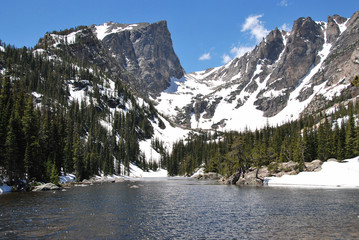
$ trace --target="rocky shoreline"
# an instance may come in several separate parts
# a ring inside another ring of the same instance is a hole
[[[259,168],[253,167],[250,168],[244,173],[238,171],[230,176],[223,176],[217,173],[212,172],[206,173],[200,173],[193,177],[194,178],[200,180],[215,180],[222,184],[235,185],[261,186],[265,184],[265,178],[270,177],[280,177],[286,175],[296,175],[300,172],[304,171],[309,172],[315,172],[320,171],[323,163],[321,160],[314,160],[314,161],[301,164],[300,163],[291,161],[283,163],[277,163],[273,162],[267,166],[263,166]],[[66,188],[81,186],[87,186],[95,184],[125,182],[131,180],[121,176],[114,175],[112,176],[96,176],[89,179],[85,179],[81,182],[73,181],[65,182],[58,185],[51,183],[43,183],[36,185],[30,185],[25,189],[32,191],[42,191],[59,190],[66,191]],[[337,162],[337,159],[329,159],[328,162],[332,161]]]
[[[0,193],[13,192],[23,192],[32,191],[36,192],[43,191],[48,191],[59,190],[66,191],[66,189],[71,187],[86,186],[97,184],[108,183],[114,183],[130,181],[126,177],[114,175],[112,176],[96,176],[89,179],[85,179],[79,182],[72,177],[66,176],[67,182],[61,181],[65,176],[60,176],[60,182],[59,184],[49,183],[44,183],[36,182],[26,183],[25,181],[21,181],[21,187],[17,184],[10,185],[5,183],[0,180]]]
[[[263,185],[265,177],[280,177],[284,175],[296,175],[300,172],[304,171],[311,172],[315,172],[320,171],[323,163],[321,160],[315,160],[311,162],[306,162],[303,164],[296,162],[291,161],[282,163],[277,163],[273,162],[267,166],[263,166],[259,168],[255,167],[249,168],[245,173],[237,172],[230,176],[221,176],[220,174],[211,172],[207,173],[198,174],[195,178],[201,180],[217,180],[220,184],[243,185],[255,186],[258,185]],[[335,159],[330,159],[327,161],[338,161]]]

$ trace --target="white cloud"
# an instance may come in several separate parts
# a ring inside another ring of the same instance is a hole
[[[278,4],[281,6],[287,7],[288,5],[288,0],[280,0],[282,1]]]
[[[199,60],[203,61],[204,60],[210,60],[211,59],[211,55],[209,51],[208,53],[205,53],[199,57]]]
[[[233,46],[230,51],[230,55],[228,54],[223,54],[222,57],[222,63],[225,64],[232,60],[234,58],[243,56],[246,53],[252,50],[255,47],[242,46],[241,47],[239,43],[238,46]]]
[[[233,56],[236,57],[240,57],[244,55],[246,53],[252,50],[254,48],[252,47],[240,46],[238,47],[234,46],[230,51]]]
[[[222,63],[225,64],[231,61],[232,59],[229,55],[225,54],[223,54],[222,57]]]
[[[291,31],[291,27],[287,24],[285,23],[280,27],[278,28],[281,30],[283,30],[289,32]]]
[[[246,18],[245,22],[242,26],[242,32],[249,31],[250,31],[251,37],[256,39],[257,43],[261,41],[269,32],[264,26],[262,21],[258,20],[264,15],[256,15],[254,16],[250,16]],[[232,46],[231,51],[230,49],[230,54],[226,54],[226,53],[222,55],[222,63],[225,64],[232,60],[233,58],[242,56],[246,53],[250,51],[255,47],[251,46],[240,46],[240,44],[236,45],[238,46]]]
[[[249,31],[250,31],[252,39],[254,37],[258,43],[259,42],[270,32],[264,26],[263,22],[258,19],[264,16],[262,15],[256,15],[254,16],[250,16],[246,18],[245,22],[242,26],[242,32]]]

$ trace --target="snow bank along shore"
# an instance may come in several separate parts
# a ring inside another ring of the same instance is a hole
[[[355,158],[343,160],[342,162],[327,160],[329,161],[323,163],[320,171],[308,172],[301,172],[296,175],[284,175],[280,177],[264,177],[264,185],[271,186],[301,187],[328,188],[359,188],[359,157],[355,157]],[[167,178],[167,171],[163,169],[156,171],[145,172],[136,166],[131,164],[130,167],[130,175],[128,176],[113,175],[107,176],[102,175],[100,176],[96,176],[89,180],[85,180],[81,183],[86,184],[106,182],[121,182],[127,180],[142,178]],[[76,177],[72,174],[68,174],[65,176],[60,176],[60,183],[64,184],[77,182]],[[11,192],[12,188],[5,184],[0,185],[0,194],[6,192]],[[201,168],[191,177],[195,178],[204,173],[204,168]]]
[[[296,175],[285,175],[281,177],[266,177],[264,180],[264,184],[270,186],[287,186],[310,187],[318,187],[341,188],[359,188],[359,156],[354,158],[345,160],[341,162],[333,161],[328,161],[323,163],[321,171],[315,172],[301,172]]]
[[[130,164],[130,176],[115,175],[115,174],[111,175],[107,175],[95,176],[88,180],[83,180],[82,182],[78,182],[74,174],[63,174],[59,178],[59,182],[65,186],[71,184],[74,186],[86,186],[94,183],[115,182],[121,182],[125,181],[138,179],[143,178],[167,178],[167,170],[161,169],[154,171],[145,172],[134,164]],[[60,188],[55,185],[51,183],[44,183],[34,187],[33,191],[59,190]],[[12,187],[5,184],[0,184],[0,193],[10,192],[12,191]]]

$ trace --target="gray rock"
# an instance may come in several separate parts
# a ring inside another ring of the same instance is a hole
[[[125,179],[121,177],[119,178],[116,177],[115,179],[115,183],[125,182]]]
[[[328,21],[326,35],[326,39],[328,43],[331,43],[335,41],[338,37],[340,33],[340,30],[338,25],[332,16],[328,16]]]
[[[321,169],[322,163],[324,163],[320,160],[314,160],[311,162],[306,162],[305,165],[305,171],[314,172],[320,171]]]
[[[222,175],[218,174],[219,173],[210,172],[209,173],[199,174],[199,175],[194,178],[196,178],[200,180],[218,180],[222,179]]]
[[[291,93],[296,89],[315,66],[323,60],[323,54],[320,54],[323,49],[324,43],[332,43],[330,53],[319,70],[302,89],[297,99],[301,102],[308,100],[313,94],[316,87],[324,82],[328,83],[323,88],[328,88],[348,83],[359,71],[359,12],[355,12],[346,24],[347,28],[344,32],[340,32],[339,24],[343,24],[348,19],[336,15],[328,17],[327,27],[321,22],[316,22],[309,18],[300,18],[294,22],[291,32],[287,32],[276,29],[270,32],[253,50],[221,67],[206,70],[205,73],[197,73],[190,76],[194,78],[199,75],[197,81],[206,84],[210,81],[219,80],[224,82],[211,93],[201,97],[201,101],[207,101],[206,109],[202,106],[196,115],[196,120],[204,122],[212,120],[219,104],[238,102],[237,109],[244,105],[247,101],[246,97],[258,89],[258,82],[262,83],[267,77],[268,81],[265,89],[258,94],[255,101],[256,108],[262,111],[264,117],[273,117],[286,107]],[[312,114],[328,105],[328,98],[318,93],[311,101],[308,107],[304,110],[303,114]],[[348,98],[353,98],[359,94],[359,88],[349,88],[342,91],[342,95]],[[194,111],[181,111],[181,119],[186,119],[186,125],[190,126],[189,119],[183,115],[192,115]],[[218,91],[228,90],[228,94],[223,96],[223,100],[215,102]],[[219,128],[216,120],[212,127]],[[236,83],[237,89],[230,89]]]
[[[184,71],[177,56],[174,52],[170,33],[168,30],[166,21],[161,21],[152,24],[146,23],[137,24],[133,29],[107,35],[102,41],[103,44],[109,53],[116,61],[120,65],[134,76],[130,83],[145,96],[151,95],[156,96],[170,85],[171,76],[179,79],[183,77]]]
[[[106,72],[111,74],[114,79],[120,79],[130,84],[132,88],[146,97],[152,96],[156,96],[170,85],[171,78],[174,77],[179,79],[183,77],[184,71],[177,56],[174,52],[170,33],[168,30],[166,21],[162,21],[151,24],[147,23],[140,23],[135,27],[126,30],[113,33],[108,35],[102,39],[98,39],[96,35],[96,26],[92,25],[88,27],[76,32],[76,41],[70,44],[62,43],[56,44],[58,40],[55,35],[48,33],[39,41],[36,47],[46,49],[56,49],[56,51],[62,51],[74,58],[80,59],[84,59],[91,64],[99,67]],[[121,27],[128,27],[128,24],[121,24],[109,22],[107,24],[109,33],[113,29]]]
[[[33,190],[31,191],[45,191],[54,190],[58,190],[61,188],[56,185],[52,183],[45,183],[47,184],[38,185],[40,186],[35,186]]]

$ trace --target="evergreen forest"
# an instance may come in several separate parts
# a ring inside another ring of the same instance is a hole
[[[75,173],[78,181],[102,173],[106,175],[116,173],[125,175],[129,174],[129,162],[135,163],[144,169],[157,168],[157,164],[149,164],[140,153],[138,144],[140,140],[147,139],[152,136],[153,129],[150,123],[158,115],[151,102],[139,106],[136,96],[123,84],[119,80],[115,84],[115,96],[110,97],[101,93],[108,82],[108,76],[95,67],[87,65],[82,61],[77,61],[65,55],[61,56],[62,61],[55,61],[45,54],[34,54],[34,50],[25,48],[19,49],[0,42],[4,51],[0,51],[0,69],[4,69],[0,75],[0,175],[8,176],[12,180],[27,178],[28,180],[49,181],[56,178],[61,172],[68,173]],[[79,102],[70,98],[69,84],[76,89],[92,89],[87,92],[89,101]],[[120,107],[123,111],[110,114],[111,107]],[[101,122],[109,119],[113,126],[106,127]],[[157,119],[163,127],[161,120]]]
[[[317,114],[304,117],[296,121],[290,122],[280,126],[275,127],[267,126],[263,129],[252,131],[247,130],[243,132],[226,132],[204,133],[191,136],[187,143],[180,141],[174,145],[172,152],[167,158],[168,171],[170,175],[191,175],[198,166],[204,166],[206,172],[214,172],[229,176],[238,171],[246,171],[251,167],[259,167],[282,162],[295,161],[300,165],[303,171],[304,162],[308,162],[318,159],[325,161],[331,158],[341,160],[355,157],[359,155],[359,127],[357,123],[357,117],[359,113],[359,104],[355,104],[351,101],[344,104],[338,104],[333,110],[332,114],[324,114],[320,112]]]
[[[61,173],[75,173],[78,180],[86,179],[98,174],[116,174],[127,175],[130,171],[130,162],[145,170],[161,168],[167,169],[169,175],[190,175],[201,165],[208,172],[215,172],[228,176],[238,171],[245,171],[251,167],[258,167],[277,162],[295,161],[303,166],[304,162],[319,159],[324,161],[330,158],[341,160],[359,155],[359,126],[356,122],[359,111],[359,105],[354,102],[343,103],[343,99],[333,100],[328,106],[337,102],[329,113],[321,111],[314,115],[304,116],[300,119],[280,126],[269,126],[253,131],[247,130],[242,132],[192,131],[188,138],[176,142],[171,149],[166,149],[162,141],[154,137],[154,130],[151,123],[157,123],[160,128],[165,130],[165,126],[151,101],[144,101],[140,105],[137,96],[126,84],[119,80],[115,81],[115,94],[107,95],[105,89],[110,83],[111,76],[95,66],[88,63],[83,59],[76,59],[61,51],[54,56],[47,52],[38,55],[34,49],[18,48],[0,42],[0,93],[0,175],[7,176],[12,180],[23,179],[55,182]],[[152,162],[140,152],[139,141],[151,138],[151,147],[162,156],[160,162]],[[81,102],[71,98],[70,91],[84,90],[89,97]],[[352,88],[357,88],[358,77],[353,80]]]

